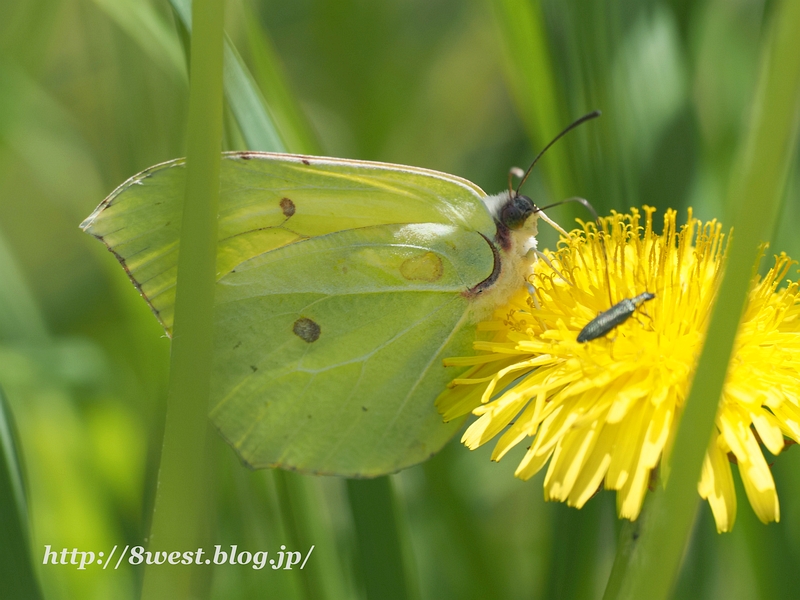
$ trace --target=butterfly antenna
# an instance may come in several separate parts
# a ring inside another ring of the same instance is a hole
[[[581,117],[572,123],[563,130],[549,143],[545,147],[535,158],[521,179],[518,185],[514,195],[519,195],[519,191],[520,189],[527,179],[536,163],[547,150],[558,140],[571,130],[585,122],[600,116],[602,111],[596,110]]]
[[[599,226],[600,222],[598,214],[589,201],[583,198],[577,197],[571,197],[544,207],[535,207],[535,212],[546,210],[550,208],[558,206],[568,202],[577,202],[581,204],[591,212]]]

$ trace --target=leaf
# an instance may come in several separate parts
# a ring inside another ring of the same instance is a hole
[[[38,582],[32,566],[29,537],[27,505],[23,479],[23,469],[19,451],[19,443],[14,424],[13,417],[4,395],[0,389],[0,540],[0,583],[6,597],[32,600],[42,598]]]

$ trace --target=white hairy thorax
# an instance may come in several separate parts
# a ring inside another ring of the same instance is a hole
[[[541,211],[536,211],[529,216],[521,228],[514,230],[508,230],[508,242],[505,247],[496,240],[492,240],[500,254],[501,264],[500,275],[493,285],[483,291],[472,304],[471,321],[476,322],[491,316],[494,311],[507,303],[514,294],[529,283],[529,277],[533,271],[533,265],[540,254],[537,249],[538,220],[540,217],[564,235],[565,231]],[[501,211],[510,198],[510,194],[507,190],[482,199],[496,222],[500,222]]]

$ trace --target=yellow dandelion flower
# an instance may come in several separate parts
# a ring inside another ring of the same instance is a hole
[[[532,437],[515,475],[527,480],[549,463],[544,481],[545,498],[581,508],[601,487],[616,491],[618,515],[636,520],[654,471],[669,451],[694,372],[722,271],[725,246],[721,225],[714,220],[704,224],[691,217],[678,231],[675,211],[666,212],[662,234],[653,232],[653,208],[645,207],[645,225],[641,227],[639,211],[603,218],[604,234],[588,223],[534,265],[531,290],[522,290],[490,320],[479,325],[485,339],[474,344],[481,355],[448,359],[447,365],[471,365],[436,401],[446,421],[471,412],[478,417],[463,434],[462,442],[473,449],[498,436],[492,458],[499,461],[512,447]],[[762,522],[780,520],[776,487],[761,446],[777,456],[788,443],[800,441],[800,293],[797,282],[777,290],[793,262],[781,254],[767,275],[754,281],[746,313],[739,330],[712,441],[707,451],[698,491],[710,504],[719,532],[732,528],[737,507],[730,463],[736,462],[749,500]],[[648,292],[655,295],[605,336],[583,343],[576,341],[582,328],[610,305]]]

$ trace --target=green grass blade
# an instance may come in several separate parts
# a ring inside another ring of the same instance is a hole
[[[23,600],[37,600],[43,598],[32,564],[29,538],[27,505],[23,479],[23,470],[19,453],[20,446],[11,412],[2,390],[0,390],[0,541],[0,585],[5,597]]]
[[[235,117],[249,149],[255,150],[285,152],[287,148],[279,133],[268,107],[255,81],[247,69],[241,57],[231,42],[226,39],[225,52],[225,65],[224,75],[226,98]]]
[[[452,548],[448,557],[453,562],[458,561],[464,573],[460,579],[465,587],[453,592],[464,598],[490,598],[504,588],[496,556],[487,545],[487,537],[482,534],[481,529],[474,521],[474,516],[467,501],[454,486],[452,472],[463,449],[460,445],[448,443],[439,454],[424,463],[422,467],[425,475],[427,504],[435,511],[435,520],[441,523],[442,531]],[[438,570],[445,569],[441,563]]]
[[[337,502],[336,493],[331,494],[341,481],[329,479],[325,481],[315,477],[305,477],[291,472],[276,469],[266,474],[274,483],[279,508],[283,541],[288,548],[295,548],[305,553],[314,544],[313,557],[302,571],[292,571],[298,582],[297,598],[328,600],[354,597],[356,593],[350,580],[347,560],[341,556],[341,546],[336,543],[334,527],[325,522],[325,513],[333,508]]]
[[[163,551],[203,547],[207,524],[204,513],[207,501],[207,456],[206,445],[208,394],[212,362],[213,316],[220,158],[222,131],[223,0],[196,0],[191,7],[195,29],[192,37],[188,131],[187,178],[177,271],[177,285],[167,411],[159,478],[150,537],[150,550]],[[208,592],[199,588],[203,567],[152,565],[145,569],[142,597],[150,599],[204,597]]]
[[[791,530],[785,526],[764,526],[751,510],[743,510],[737,517],[737,526],[742,528],[748,557],[752,565],[759,598],[792,598],[796,596],[796,585],[794,581],[794,572],[798,563],[793,543],[786,536]],[[740,478],[736,478],[737,495],[745,498],[745,491]]]
[[[224,52],[224,87],[226,100],[239,126],[248,148],[252,150],[286,152],[287,148],[279,133],[269,109],[259,88],[231,41],[226,37]],[[185,28],[191,31],[192,20],[190,12],[191,0],[170,0],[171,5]]]
[[[258,17],[247,0],[241,4],[245,15],[243,19],[246,32],[248,49],[254,71],[254,75],[272,117],[288,150],[292,152],[308,154],[321,154],[315,133],[310,126],[287,82],[278,55],[270,40],[259,25]]]
[[[742,313],[760,242],[764,241],[772,229],[796,143],[800,96],[800,4],[791,0],[776,4],[764,50],[748,134],[734,169],[729,191],[729,205],[735,209],[733,238],[730,245],[726,270],[689,397],[681,421],[670,462],[673,466],[665,491],[654,499],[638,545],[634,550],[619,597],[627,599],[649,598],[657,600],[667,597],[674,583],[698,505],[697,484],[717,409],[739,320]]]
[[[618,538],[618,546],[614,562],[608,578],[604,594],[602,600],[614,600],[617,596],[624,579],[628,563],[636,546],[636,541],[640,535],[641,523],[646,519],[646,513],[644,508],[638,520],[634,522],[624,520],[621,526]]]
[[[0,586],[10,597],[30,600],[42,598],[37,578],[30,562],[29,520],[23,473],[23,462],[20,453],[20,444],[12,413],[4,394],[0,388],[0,541]],[[0,236],[0,334],[0,340],[32,345],[46,341],[48,337],[46,326],[20,270],[4,239]]]
[[[351,479],[347,481],[347,487],[354,518],[357,537],[357,552],[361,578],[363,582],[368,600],[406,600],[411,597],[415,597],[419,594],[409,588],[407,576],[403,568],[404,562],[395,497],[389,477],[380,477],[372,480],[363,480]]]

